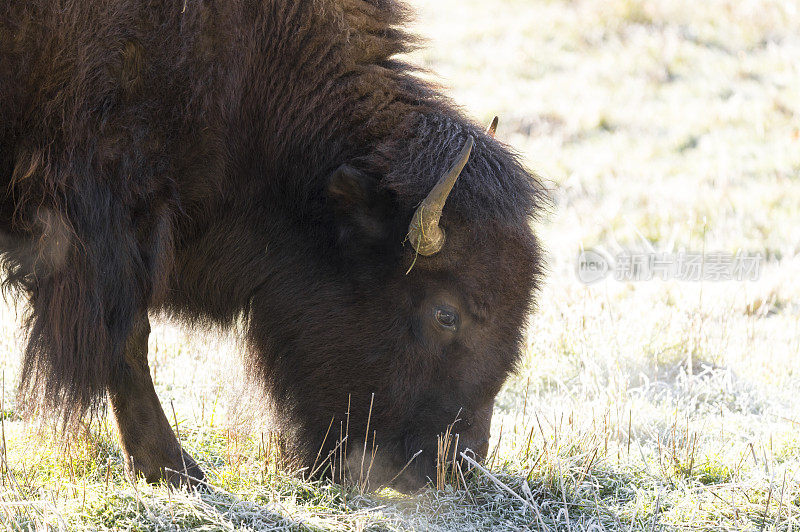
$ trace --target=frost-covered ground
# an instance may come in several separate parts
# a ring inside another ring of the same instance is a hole
[[[159,394],[170,416],[174,404],[183,443],[207,469],[215,489],[198,497],[132,482],[122,472],[119,453],[109,424],[96,424],[88,435],[64,445],[30,430],[14,414],[13,389],[20,350],[13,309],[3,311],[0,345],[5,383],[0,521],[10,528],[259,530],[272,528],[622,530],[794,530],[800,526],[800,7],[794,1],[582,0],[418,0],[418,31],[431,39],[427,49],[414,54],[478,121],[500,114],[499,138],[515,147],[551,187],[555,208],[537,227],[549,252],[550,271],[531,325],[524,362],[497,399],[490,471],[410,499],[388,491],[375,494],[296,480],[276,466],[273,440],[251,421],[238,377],[234,341],[204,332],[182,331],[162,322],[151,339],[151,361]],[[729,264],[728,254],[745,253],[762,257],[757,281],[678,280],[616,281],[614,272],[591,286],[579,282],[575,265],[582,249],[613,258],[626,251],[636,254],[664,253],[668,261],[705,251],[706,265]]]

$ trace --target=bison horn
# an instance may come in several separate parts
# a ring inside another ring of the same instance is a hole
[[[432,255],[440,251],[444,245],[445,237],[443,229],[439,227],[439,223],[445,203],[458,177],[469,159],[475,140],[470,136],[458,156],[457,160],[450,170],[440,178],[438,182],[416,210],[409,226],[408,239],[419,254],[426,256]]]
[[[486,131],[487,134],[493,138],[494,138],[496,134],[496,130],[498,125],[499,119],[497,116],[495,116]]]

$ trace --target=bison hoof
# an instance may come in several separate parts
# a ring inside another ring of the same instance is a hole
[[[165,472],[165,480],[174,487],[182,489],[197,489],[202,490],[206,485],[206,475],[196,462],[186,451],[182,451],[182,462],[176,469],[167,469]]]

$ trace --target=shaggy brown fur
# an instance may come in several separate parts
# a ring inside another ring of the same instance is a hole
[[[297,455],[309,466],[332,419],[341,419],[351,401],[351,430],[363,436],[371,396],[376,394],[372,420],[386,472],[395,471],[419,448],[425,454],[404,478],[409,487],[430,475],[436,436],[460,414],[464,443],[484,446],[492,400],[516,360],[520,336],[541,266],[529,221],[542,204],[541,189],[510,152],[470,122],[436,90],[418,79],[412,67],[394,57],[415,45],[403,28],[406,9],[394,0],[227,0],[22,0],[0,6],[0,225],[5,283],[30,297],[29,336],[20,384],[20,401],[59,413],[66,424],[80,419],[110,392],[125,449],[134,464],[153,463],[143,474],[181,465],[146,370],[146,312],[162,310],[187,321],[227,325],[244,315],[251,361],[296,437]],[[470,136],[476,139],[474,152],[448,201],[442,221],[448,239],[442,253],[418,258],[403,239],[413,211]],[[457,313],[457,329],[442,328],[435,318],[443,307]],[[127,436],[141,426],[154,445],[139,446]]]

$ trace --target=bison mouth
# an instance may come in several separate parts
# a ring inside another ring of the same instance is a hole
[[[462,475],[472,468],[459,454],[463,452],[476,461],[482,461],[486,456],[488,448],[488,439],[484,437],[479,439],[471,438],[455,433],[445,434],[432,438],[411,434],[391,441],[369,440],[365,446],[363,439],[350,441],[348,450],[340,443],[328,452],[328,459],[321,465],[317,459],[310,476],[354,486],[363,491],[377,491],[384,488],[391,488],[408,495],[428,487],[439,487],[448,482],[442,476],[453,479],[461,478],[458,473],[453,474],[453,467],[459,468]]]
[[[478,409],[474,416],[464,419],[460,412],[446,430],[433,437],[409,431],[402,439],[398,455],[404,457],[401,463],[396,462],[395,467],[400,466],[401,472],[390,486],[402,492],[412,492],[429,485],[440,487],[447,483],[446,478],[456,478],[473,467],[461,457],[462,452],[479,463],[487,457],[489,446],[489,438],[493,406],[492,401]],[[458,469],[460,473],[452,469]]]
[[[428,486],[441,487],[448,482],[447,478],[456,479],[459,474],[464,474],[473,467],[460,456],[462,452],[479,463],[487,457],[489,442],[488,437],[471,437],[467,434],[453,433],[444,433],[437,436],[435,445],[420,445],[420,441],[415,438],[408,438],[405,443],[405,454],[409,457],[402,470],[390,487],[405,493],[417,491]]]
[[[477,439],[454,433],[444,433],[433,439],[421,437],[411,434],[389,443],[375,444],[370,440],[365,447],[363,440],[357,442],[354,449],[349,451],[346,458],[341,466],[344,472],[329,471],[329,478],[356,485],[362,489],[373,491],[388,487],[407,494],[416,492],[427,487],[440,487],[447,482],[446,478],[456,479],[471,469],[469,463],[461,458],[462,452],[471,458],[480,462],[486,457],[488,449],[488,438],[484,437]],[[459,469],[461,473],[453,471],[454,467]]]
[[[449,423],[434,411],[429,411],[427,419],[419,410],[407,423],[391,426],[382,422],[365,425],[350,423],[346,417],[341,424],[341,436],[331,436],[333,420],[325,432],[294,432],[289,441],[306,442],[306,446],[294,447],[297,465],[305,465],[305,475],[357,487],[361,491],[375,491],[388,487],[404,493],[413,493],[427,486],[440,487],[450,482],[443,482],[443,475],[456,481],[473,468],[469,462],[484,460],[488,454],[490,430],[494,401],[490,400],[469,412],[459,409],[452,416]],[[465,453],[471,460],[464,460],[460,453]],[[314,446],[313,441],[323,442]]]

